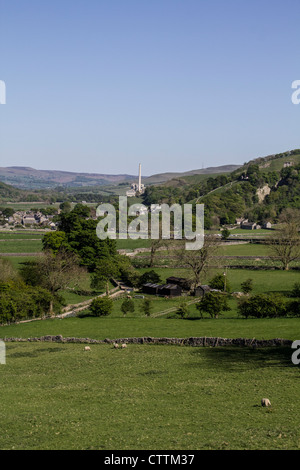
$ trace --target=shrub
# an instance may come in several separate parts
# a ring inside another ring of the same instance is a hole
[[[146,297],[143,301],[140,309],[142,313],[144,313],[146,316],[150,317],[152,309],[153,308],[151,300],[147,298]]]
[[[126,299],[122,302],[121,306],[121,310],[125,316],[128,312],[134,313],[133,312],[135,311],[135,307],[134,302],[130,297],[130,299]]]
[[[300,297],[300,283],[298,282],[296,282],[293,286],[293,287],[291,295],[293,297]]]
[[[278,294],[274,294],[270,295],[266,294],[258,294],[246,299],[241,299],[238,304],[238,309],[240,314],[246,318],[251,316],[257,318],[278,317],[286,315],[287,312],[286,307],[286,302],[283,296]]]
[[[179,304],[178,309],[177,307],[176,314],[178,315],[182,318],[184,318],[188,317],[189,312],[189,308],[186,300],[184,299],[182,299]]]
[[[140,276],[139,283],[140,286],[147,283],[155,283],[159,284],[161,282],[161,278],[160,277],[154,270],[151,270],[144,273]]]
[[[300,299],[298,299],[296,300],[290,301],[287,306],[287,310],[288,312],[291,316],[295,316],[300,317]]]
[[[224,291],[226,286],[226,290],[228,293],[231,289],[231,287],[225,274],[218,274],[214,276],[209,283],[209,285],[212,289],[216,289],[222,291]],[[225,283],[226,281],[226,285],[225,287]]]
[[[200,313],[205,312],[209,314],[213,318],[217,317],[224,311],[229,311],[230,309],[227,302],[227,296],[221,293],[209,292],[203,298],[196,306]]]
[[[244,294],[246,294],[250,293],[253,289],[253,280],[249,278],[250,279],[248,279],[241,283],[241,289]]]
[[[113,302],[111,298],[107,296],[103,297],[100,297],[93,300],[90,306],[90,311],[92,315],[93,316],[98,317],[103,316],[107,316],[111,314],[113,306]]]

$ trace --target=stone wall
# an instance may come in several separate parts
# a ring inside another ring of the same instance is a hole
[[[171,338],[163,337],[159,338],[147,337],[139,337],[99,340],[87,338],[64,337],[60,335],[53,336],[48,334],[47,336],[28,338],[2,338],[3,341],[8,342],[45,342],[74,343],[97,344],[111,344],[115,343],[138,344],[150,344],[173,345],[177,345],[197,347],[222,347],[226,346],[249,347],[253,348],[262,347],[266,347],[291,346],[293,341],[279,338],[264,340],[241,338],[236,338],[232,339],[228,338],[212,337],[200,337],[178,338]]]

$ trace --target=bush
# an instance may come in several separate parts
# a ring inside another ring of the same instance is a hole
[[[145,298],[143,301],[140,309],[142,313],[143,313],[147,316],[150,317],[152,309],[153,309],[152,303],[150,299],[149,298]]]
[[[131,299],[126,299],[122,302],[121,306],[121,310],[125,316],[128,312],[129,312],[133,313],[135,310],[135,305],[133,299],[129,298]]]
[[[287,312],[287,307],[285,299],[282,295],[276,294],[269,295],[267,294],[258,294],[246,299],[241,299],[238,304],[238,309],[240,314],[246,318],[251,317],[259,318],[263,318],[272,317],[270,318],[285,316]]]
[[[154,270],[151,270],[144,273],[140,276],[139,283],[140,286],[147,283],[155,283],[159,284],[161,282],[161,278],[160,277]]]
[[[189,313],[189,308],[186,300],[184,299],[183,298],[180,302],[178,307],[176,311],[176,314],[182,318],[184,318],[188,317]]]
[[[293,297],[300,297],[300,283],[298,282],[296,282],[293,286],[292,292],[291,295]]]
[[[103,297],[100,297],[93,300],[90,306],[90,311],[92,316],[98,317],[103,316],[107,316],[111,314],[113,306],[113,302],[111,298],[107,296]]]
[[[295,316],[300,317],[300,299],[296,300],[294,300],[289,302],[287,306],[287,310],[288,312],[291,316]]]
[[[226,280],[226,292],[229,292],[231,289],[231,287],[227,278],[225,274],[218,274],[214,276],[209,283],[209,285],[212,289],[216,289],[222,291],[224,291],[225,289],[225,282]]]
[[[248,279],[241,283],[241,289],[244,294],[246,294],[250,293],[253,289],[253,280],[249,278],[250,279]]]
[[[196,306],[200,313],[205,312],[209,314],[213,318],[217,317],[224,311],[229,311],[230,309],[227,302],[227,297],[225,294],[213,292],[208,292],[203,298]]]

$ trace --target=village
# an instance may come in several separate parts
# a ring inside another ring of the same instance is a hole
[[[37,211],[31,210],[27,211],[23,210],[19,210],[15,211],[10,208],[8,209],[0,210],[0,226],[5,229],[10,228],[45,228],[55,230],[56,228],[55,216],[59,214],[60,210],[59,209],[53,214],[46,214],[38,209]]]

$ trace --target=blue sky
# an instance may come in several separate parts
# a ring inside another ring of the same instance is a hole
[[[30,166],[35,168],[104,173],[137,173],[138,163],[142,163],[143,173],[148,175],[168,171],[180,171],[226,164],[241,164],[251,159],[299,147],[300,106],[291,103],[292,81],[300,79],[300,31],[299,26],[300,0],[147,0],[53,0],[49,3],[38,0],[0,0],[0,79],[6,82],[7,104],[0,106],[0,166]]]

